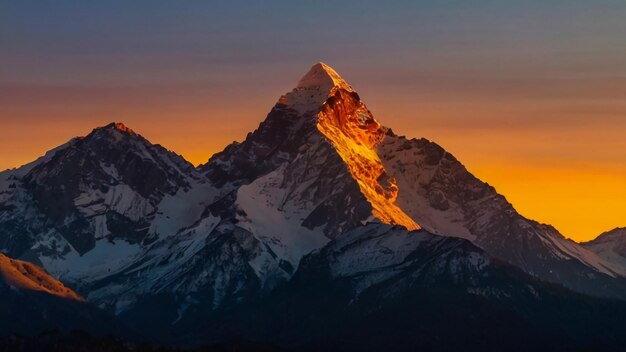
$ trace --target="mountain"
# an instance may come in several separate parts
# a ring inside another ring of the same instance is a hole
[[[606,260],[619,265],[626,269],[626,228],[616,228],[614,229],[603,233],[593,240],[587,242],[581,243],[582,246],[595,253]]]
[[[50,152],[35,162],[18,169],[0,172],[0,249],[12,256],[40,264],[53,275],[74,286],[92,302],[103,306],[107,303],[89,297],[95,293],[94,284],[112,276],[143,259],[145,250],[152,244],[175,233],[180,229],[193,224],[200,216],[213,195],[214,190],[192,165],[179,156],[158,145],[154,145],[122,124],[113,123],[97,129],[85,137],[76,138]],[[118,294],[124,289],[119,287],[110,294]],[[121,295],[114,301],[130,299]]]
[[[575,290],[597,296],[626,297],[626,287],[623,279],[626,272],[623,267],[602,257],[573,241],[564,237],[553,227],[526,218],[519,214],[508,201],[491,186],[472,175],[455,157],[438,145],[425,139],[409,139],[389,132],[376,148],[386,169],[397,181],[399,190],[397,204],[425,229],[434,234],[466,238],[492,255],[520,268],[529,274],[548,282],[558,283]]]
[[[27,262],[11,259],[0,253],[0,336],[15,334],[28,335],[34,335],[47,331],[70,331],[76,329],[80,329],[99,334],[118,334],[122,336],[130,336],[127,330],[110,315],[85,303],[83,298],[44,271],[35,265]]]
[[[321,63],[314,66],[299,82],[295,89],[282,97],[263,123],[242,143],[234,143],[199,169],[217,186],[231,188],[244,184],[237,192],[236,207],[246,214],[237,216],[249,231],[282,245],[286,237],[300,226],[310,229],[323,225],[325,235],[330,238],[360,223],[372,221],[401,225],[409,229],[423,228],[434,234],[466,238],[496,257],[506,261],[543,280],[558,283],[579,291],[600,296],[626,297],[625,269],[565,238],[553,227],[524,218],[492,187],[476,178],[452,155],[436,144],[424,139],[409,139],[395,134],[376,120],[355,91],[331,68]],[[295,225],[288,220],[299,219]],[[345,222],[336,224],[337,219]],[[316,168],[323,163],[323,169]]]
[[[111,124],[97,129],[86,137],[74,139],[32,164],[0,174],[3,210],[1,220],[3,231],[0,247],[9,253],[40,259],[55,274],[61,276],[68,270],[58,259],[64,260],[68,266],[75,266],[71,262],[86,254],[106,250],[107,243],[112,245],[117,241],[128,243],[127,251],[132,253],[134,245],[151,243],[161,234],[186,225],[197,217],[197,202],[189,192],[192,187],[197,192],[203,189],[200,178],[195,172],[194,167],[179,156],[149,142],[122,124]]]
[[[0,173],[0,250],[11,256],[42,265],[48,272],[77,290],[89,302],[116,314],[119,319],[160,341],[170,341],[178,336],[218,336],[221,329],[197,330],[212,322],[242,324],[252,318],[239,310],[258,312],[259,305],[276,306],[275,298],[292,287],[320,294],[324,287],[343,296],[328,298],[339,313],[348,308],[347,318],[358,319],[351,302],[372,295],[393,307],[433,285],[446,298],[462,297],[455,303],[465,314],[484,314],[471,308],[475,301],[481,307],[498,301],[496,316],[508,305],[518,307],[515,312],[506,311],[506,319],[527,321],[522,314],[526,308],[546,320],[534,291],[551,298],[547,302],[564,299],[566,310],[588,301],[567,289],[594,296],[626,299],[626,266],[563,237],[552,227],[522,217],[494,188],[473,176],[455,157],[430,140],[402,138],[376,120],[353,88],[330,67],[319,62],[306,73],[291,92],[281,96],[264,121],[241,142],[234,142],[197,168],[169,150],[152,143],[122,124],[112,123],[54,149],[31,164]],[[602,307],[621,304],[590,299]],[[313,300],[310,309],[321,309],[324,302]],[[310,297],[294,295],[306,306]],[[528,333],[535,337],[537,325],[531,324]],[[436,301],[436,294],[428,296],[429,303]]]
[[[180,340],[209,342],[239,338],[268,341],[292,350],[401,351],[425,350],[434,351],[494,351],[615,350],[626,342],[623,332],[626,328],[622,315],[626,312],[626,302],[590,298],[535,279],[522,271],[491,256],[465,239],[432,235],[422,230],[410,232],[401,227],[382,224],[368,224],[346,232],[319,250],[304,257],[296,273],[290,281],[277,288],[273,294],[212,317],[195,317],[181,324],[178,332]]]
[[[320,228],[327,237],[333,238],[343,231],[362,222],[377,219],[382,222],[400,224],[410,229],[418,229],[418,225],[395,204],[397,188],[393,179],[388,176],[374,148],[384,135],[384,129],[373,117],[350,86],[331,68],[321,63],[314,66],[300,81],[293,91],[281,97],[264,122],[242,143],[234,143],[199,168],[215,185],[229,189],[241,185],[246,186],[238,192],[236,201],[245,213],[251,197],[256,201],[277,209],[287,225],[289,219],[297,218],[296,226],[311,229]],[[247,220],[260,221],[254,214],[247,214]],[[257,209],[249,209],[249,213],[256,213]],[[343,209],[342,213],[337,213],[336,209]]]
[[[151,305],[120,303],[120,295],[130,292],[136,296],[129,300],[153,302],[156,294],[161,305],[169,308],[159,316],[169,322],[181,320],[188,310],[211,310],[224,305],[232,305],[271,291],[274,287],[290,278],[304,255],[320,247],[347,230],[371,221],[387,222],[415,229],[420,227],[395,205],[397,189],[392,178],[388,177],[373,148],[384,135],[384,130],[374,119],[353,90],[328,66],[318,63],[303,77],[293,91],[281,97],[267,117],[243,142],[231,144],[197,169],[216,190],[217,196],[195,223],[169,238],[155,242],[134,265],[94,285],[89,297],[103,302],[114,296],[117,311],[130,321],[140,321],[151,309]],[[136,276],[141,275],[144,279],[137,283]],[[320,118],[322,106],[325,118]]]

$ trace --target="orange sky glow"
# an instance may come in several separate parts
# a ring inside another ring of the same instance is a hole
[[[505,195],[520,213],[535,220],[553,225],[567,237],[580,241],[589,240],[610,229],[626,225],[626,2],[571,0],[524,2],[496,1],[398,1],[393,7],[374,0],[330,2],[249,2],[245,7],[232,2],[193,1],[176,3],[140,0],[104,2],[3,2],[0,11],[0,169],[16,167],[34,160],[46,151],[113,121],[122,122],[153,142],[179,153],[195,165],[201,163],[233,141],[240,141],[262,121],[279,97],[292,89],[297,81],[315,62],[322,61],[332,66],[354,87],[378,121],[404,136],[434,140],[457,157],[470,171]]]
[[[494,186],[524,215],[541,222],[552,224],[566,236],[578,241],[589,240],[606,230],[625,225],[623,203],[626,198],[626,126],[607,113],[592,124],[577,123],[568,111],[558,110],[549,102],[543,104],[514,101],[507,103],[470,99],[450,101],[445,96],[416,99],[414,95],[392,87],[379,88],[374,82],[371,87],[366,80],[352,79],[344,75],[360,94],[376,118],[395,132],[410,137],[425,137],[438,143],[456,156],[475,175]],[[63,92],[29,92],[29,99],[39,99],[37,106],[27,106],[18,100],[0,107],[0,114],[16,117],[3,122],[3,128],[0,132],[0,169],[12,168],[26,163],[75,136],[85,135],[93,128],[114,121],[123,122],[150,140],[178,153],[194,164],[204,163],[213,154],[235,140],[242,140],[248,131],[255,129],[281,94],[289,90],[300,73],[282,76],[276,88],[250,87],[254,92],[238,104],[224,103],[226,95],[237,94],[236,90],[190,94],[172,97],[159,90],[121,92],[108,95],[82,93],[78,98],[71,91],[66,98]],[[504,124],[498,116],[502,115],[532,115],[535,122],[530,124],[523,119]],[[563,123],[541,123],[542,116],[561,117]]]

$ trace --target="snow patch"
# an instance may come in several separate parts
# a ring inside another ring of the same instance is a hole
[[[286,197],[286,189],[281,187],[285,165],[284,163],[280,168],[256,180],[252,183],[239,188],[236,201],[237,207],[244,213],[237,216],[238,226],[252,233],[256,237],[271,248],[278,257],[289,262],[296,268],[301,258],[313,250],[320,248],[330,240],[320,230],[311,230],[302,226],[302,222],[308,214],[304,208],[294,207],[292,203],[282,204],[282,200]]]
[[[62,280],[74,283],[93,282],[113,274],[124,268],[135,260],[142,251],[141,245],[135,244],[131,244],[122,240],[110,241],[106,239],[101,239],[96,242],[95,248],[81,256],[79,253],[73,250],[61,259],[55,259],[45,256],[40,256],[39,259],[46,270],[56,277]]]

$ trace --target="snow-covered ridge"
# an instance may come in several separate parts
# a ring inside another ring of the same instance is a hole
[[[378,145],[377,151],[388,173],[397,179],[399,191],[397,202],[401,208],[428,231],[440,235],[466,238],[495,257],[502,259],[545,281],[556,282],[571,288],[597,294],[604,290],[601,283],[578,279],[584,275],[593,278],[601,277],[610,281],[614,278],[621,280],[626,276],[626,271],[614,261],[604,259],[581,245],[565,238],[554,228],[525,218],[516,212],[512,205],[492,187],[472,175],[455,157],[433,142],[423,139],[410,139],[387,132],[386,138]],[[618,286],[623,285],[618,281],[613,281]],[[617,296],[623,293],[612,292]],[[618,291],[625,289],[613,287]]]
[[[320,62],[312,67],[299,81],[296,87],[290,92],[284,95],[279,99],[279,103],[285,105],[301,114],[309,112],[317,112],[332,93],[338,89],[342,89],[349,92],[353,92],[352,87],[333,69],[327,65]]]
[[[593,240],[580,244],[586,249],[593,252],[605,260],[618,265],[624,270],[626,271],[626,228],[617,228],[603,233]]]
[[[398,283],[390,285],[392,281],[412,280],[410,272],[417,272],[423,279],[428,270],[442,276],[449,275],[461,280],[466,275],[481,275],[486,266],[492,263],[492,259],[482,251],[464,240],[449,238],[433,235],[424,231],[407,231],[404,227],[381,224],[369,224],[353,229],[342,235],[318,252],[314,253],[311,257],[325,257],[331,275],[336,279],[347,279],[351,281],[354,294],[358,296],[362,292],[377,285],[388,286],[391,292]]]

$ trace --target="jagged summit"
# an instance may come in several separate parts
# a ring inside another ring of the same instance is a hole
[[[333,187],[324,188],[324,196],[317,190],[303,190],[306,200],[302,204],[309,203],[318,209],[313,208],[308,210],[310,217],[304,217],[303,226],[313,227],[324,218],[333,219],[338,208],[346,209],[351,224],[374,221],[403,226],[410,230],[420,229],[420,225],[395,204],[398,194],[396,180],[388,175],[375,149],[384,138],[387,129],[377,122],[355,91],[330,66],[319,62],[302,78],[296,88],[282,97],[276,106],[257,130],[250,135],[241,145],[234,145],[213,158],[202,169],[217,184],[238,178],[244,182],[251,178],[252,170],[257,169],[257,175],[266,174],[287,162],[288,168],[307,170],[308,166],[303,160],[310,158],[310,163],[319,163],[322,157],[327,158],[326,167],[333,162],[337,170],[331,175],[318,175],[322,179],[312,180],[310,172],[289,178],[295,180],[306,177],[312,185],[332,183]],[[330,226],[326,228],[326,234],[331,238],[348,227],[340,221],[329,221]],[[353,187],[345,195],[339,195],[337,182],[338,172],[343,181]],[[333,206],[319,204],[319,199],[326,199],[330,197],[336,200]],[[301,187],[302,180],[293,184],[294,188]],[[233,159],[240,164],[233,168]],[[319,149],[319,155],[312,151]],[[345,204],[337,205],[345,200]]]
[[[351,87],[334,69],[322,62],[320,62],[311,67],[311,68],[299,81],[296,88],[313,88],[318,87],[324,91],[330,91],[334,86],[340,87],[349,91],[353,91]]]
[[[67,258],[74,254],[79,256],[95,248],[97,241],[104,238],[125,240],[133,244],[148,238],[155,239],[162,231],[156,223],[161,215],[155,209],[164,198],[171,197],[189,188],[201,175],[195,175],[195,167],[179,156],[158,145],[153,144],[121,123],[112,123],[95,129],[85,137],[72,140],[34,163],[14,172],[15,181],[0,181],[0,203],[18,201],[13,193],[1,194],[3,189],[27,193],[32,202],[26,202],[10,207],[11,213],[1,213],[4,221],[16,221],[20,225],[9,231],[0,232],[0,246],[8,255],[18,258],[27,250],[36,253],[54,253]],[[24,213],[42,214],[40,222],[21,219]],[[45,234],[46,240],[27,235],[33,228]],[[55,268],[45,267],[54,274],[58,274]],[[49,240],[52,245],[40,244]],[[174,218],[172,214],[162,215]],[[180,212],[185,207],[179,205]]]
[[[86,135],[76,138],[79,140],[92,140],[96,139],[105,140],[116,144],[122,141],[139,141],[148,144],[152,144],[138,133],[121,122],[112,122],[105,125],[94,128],[93,130]]]
[[[138,136],[138,134],[133,130],[128,127],[124,124],[120,122],[112,122],[102,127],[97,128],[93,131],[106,130],[114,130],[130,134],[134,136]]]
[[[314,65],[299,81],[296,87],[290,92],[280,98],[279,103],[285,105],[301,114],[317,112],[325,101],[335,92],[339,89],[349,92],[353,92],[352,88],[333,68],[321,62]]]

